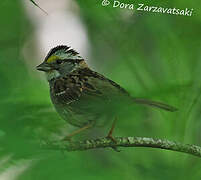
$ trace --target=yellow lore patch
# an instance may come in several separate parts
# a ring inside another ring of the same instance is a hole
[[[51,63],[58,59],[59,59],[59,57],[54,55],[50,57],[46,60],[47,63]]]

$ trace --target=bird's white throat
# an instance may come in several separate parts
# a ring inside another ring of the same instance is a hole
[[[46,72],[46,77],[48,81],[52,81],[51,80],[60,76],[62,75],[58,72],[60,71],[55,70],[51,70],[53,71]]]

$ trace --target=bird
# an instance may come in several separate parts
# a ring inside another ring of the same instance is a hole
[[[83,57],[81,57],[79,53],[70,47],[65,45],[60,45],[51,49],[46,56],[43,62],[36,67],[37,70],[45,72],[47,80],[49,83],[51,100],[58,114],[68,123],[78,128],[63,139],[68,140],[73,136],[87,129],[103,126],[113,118],[113,124],[107,136],[109,138],[114,139],[112,135],[115,125],[118,112],[128,106],[135,104],[140,104],[154,107],[173,112],[178,109],[167,104],[146,99],[132,97],[127,91],[118,84],[101,74],[91,69],[88,65]]]

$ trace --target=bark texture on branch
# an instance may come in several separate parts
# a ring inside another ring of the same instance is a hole
[[[48,143],[43,144],[41,148],[54,150],[71,151],[80,151],[92,149],[103,148],[107,148],[111,147],[115,148],[120,147],[144,147],[157,148],[169,150],[174,151],[181,152],[189,154],[196,156],[201,157],[201,147],[195,145],[185,144],[184,144],[177,142],[167,140],[163,140],[154,138],[140,137],[115,137],[116,142],[112,141],[111,139],[105,138],[92,139],[83,141],[74,141],[70,142],[64,141],[60,141]]]

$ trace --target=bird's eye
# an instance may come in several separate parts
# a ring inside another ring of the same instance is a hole
[[[57,64],[61,64],[62,62],[63,61],[59,59],[57,60],[56,61]]]

